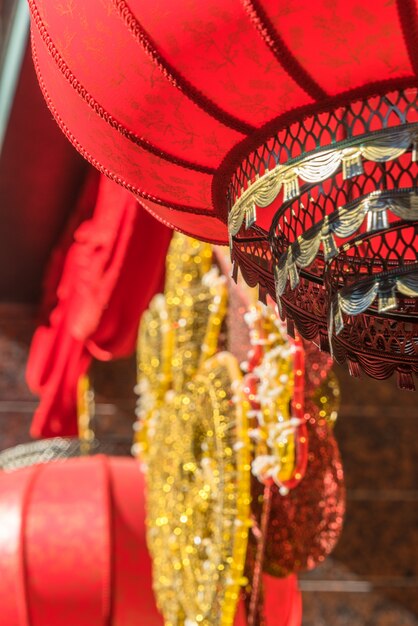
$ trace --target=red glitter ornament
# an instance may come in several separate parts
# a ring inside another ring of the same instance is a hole
[[[328,426],[323,423],[311,424],[309,419],[308,426],[309,444],[308,463],[305,476],[299,485],[285,496],[281,495],[278,489],[272,488],[270,508],[270,522],[267,528],[263,568],[265,572],[275,576],[285,576],[293,572],[312,569],[330,553],[336,544],[341,533],[345,508],[345,492],[343,480],[343,470],[337,445],[333,435]],[[256,480],[252,480],[253,513],[259,525],[262,515],[264,486]],[[254,534],[250,534],[249,557],[255,554],[257,543]]]

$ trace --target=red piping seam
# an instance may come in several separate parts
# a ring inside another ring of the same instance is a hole
[[[126,26],[130,31],[134,38],[142,47],[145,53],[149,56],[169,82],[177,88],[200,108],[222,124],[240,133],[247,135],[251,134],[256,127],[226,112],[202,93],[185,78],[167,61],[162,56],[158,51],[155,44],[138,21],[125,0],[112,0]]]
[[[170,223],[161,216],[156,213],[142,202],[142,200],[138,199],[138,203],[158,221],[166,226],[172,230],[183,234],[192,238],[196,238],[198,236],[189,232]],[[199,240],[205,242],[216,245],[224,246],[228,246],[227,236],[225,238],[224,240],[219,240],[209,239],[199,233]],[[211,215],[209,219],[214,219],[220,221],[216,215]],[[221,222],[225,227],[225,234],[227,235],[226,226],[223,222]]]
[[[216,171],[214,168],[194,163],[168,153],[152,144],[144,138],[139,136],[127,128],[117,120],[96,101],[74,75],[64,60],[61,56],[48,33],[38,10],[34,4],[34,0],[29,0],[29,4],[32,12],[33,20],[41,37],[58,68],[70,85],[81,97],[96,114],[124,137],[136,145],[153,154],[167,161],[194,171],[211,175]]]
[[[396,4],[399,18],[402,29],[402,32],[409,58],[412,67],[416,75],[418,76],[418,48],[417,44],[418,38],[418,19],[417,12],[413,0],[397,0]]]
[[[108,545],[109,566],[107,571],[104,576],[103,595],[103,622],[105,626],[112,626],[113,620],[114,602],[115,568],[114,549],[115,551],[114,518],[113,520],[114,509],[112,483],[113,478],[110,461],[105,455],[101,455],[105,486],[108,488],[105,491],[107,512],[108,516]]]
[[[328,96],[327,92],[321,87],[300,63],[285,43],[270,20],[267,14],[257,0],[242,0],[244,8],[251,21],[265,43],[270,49],[281,66],[294,81],[310,96],[316,100],[322,100]]]
[[[227,153],[212,180],[212,203],[215,214],[221,221],[227,222],[228,210],[226,205],[227,189],[233,172],[250,153],[258,148],[266,141],[285,128],[296,122],[300,122],[312,115],[332,111],[341,106],[347,105],[362,99],[383,95],[392,91],[418,87],[418,79],[414,76],[400,78],[388,79],[384,81],[377,81],[364,86],[352,89],[320,102],[301,106],[286,112],[266,124],[254,133],[236,145]]]
[[[35,465],[32,470],[32,474],[29,480],[23,496],[22,509],[22,519],[20,531],[20,547],[19,547],[21,563],[22,585],[23,598],[25,609],[24,626],[31,626],[32,622],[30,614],[30,594],[28,588],[28,583],[29,579],[26,555],[26,529],[27,515],[31,497],[35,483],[39,476],[43,467],[42,465]]]
[[[120,177],[113,173],[99,162],[86,151],[77,140],[60,117],[54,106],[46,88],[40,69],[36,52],[35,44],[32,37],[32,52],[33,60],[39,84],[47,105],[54,117],[58,125],[67,138],[76,149],[86,160],[103,174],[132,193],[167,208],[181,211],[186,213],[216,217],[211,211],[196,207],[192,207],[170,203],[170,204],[133,186]]]

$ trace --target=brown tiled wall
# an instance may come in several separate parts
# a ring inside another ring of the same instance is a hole
[[[340,414],[335,430],[343,458],[347,489],[347,509],[345,525],[341,539],[328,566],[306,576],[303,582],[305,606],[305,626],[337,626],[345,624],[352,626],[400,626],[418,623],[418,394],[398,390],[394,380],[375,381],[368,378],[352,379],[343,368],[336,367],[343,395]]]

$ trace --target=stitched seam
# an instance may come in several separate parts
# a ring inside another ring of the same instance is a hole
[[[269,48],[281,66],[294,81],[310,96],[316,100],[321,100],[328,96],[327,92],[322,88],[299,62],[285,43],[279,34],[262,7],[259,4],[257,0],[242,0],[244,8],[251,21],[265,43]]]
[[[137,42],[156,65],[167,80],[178,89],[196,105],[212,117],[226,126],[240,133],[247,135],[251,134],[256,127],[226,112],[206,96],[185,78],[167,61],[162,56],[157,49],[153,41],[148,35],[135,16],[125,0],[112,0],[126,26]]]
[[[41,464],[33,467],[32,471],[24,492],[22,500],[22,509],[21,511],[22,519],[20,531],[20,544],[19,548],[22,579],[23,598],[25,603],[25,618],[24,616],[25,626],[32,626],[31,603],[30,584],[27,557],[27,542],[26,538],[27,522],[27,516],[35,484],[38,479],[40,474],[44,467]]]
[[[172,230],[186,235],[193,238],[196,238],[196,234],[191,233],[184,229],[174,225],[170,223],[164,218],[156,213],[142,202],[139,198],[138,203],[158,221],[166,226]],[[199,233],[199,240],[210,243],[216,245],[220,245],[224,246],[228,245],[227,242],[227,238],[226,234],[224,240],[220,240],[208,239],[203,235]],[[209,217],[220,221],[216,215],[212,214]],[[225,229],[226,231],[226,225],[224,225]]]
[[[32,37],[32,52],[33,60],[38,80],[45,100],[58,125],[67,138],[76,149],[86,160],[103,174],[132,193],[162,206],[173,209],[192,214],[214,216],[212,211],[196,207],[192,207],[165,202],[159,198],[154,196],[135,187],[114,173],[104,166],[85,150],[68,128],[58,113],[54,106],[44,83],[37,56],[34,42]]]
[[[104,582],[102,595],[103,609],[103,619],[105,626],[112,626],[114,617],[115,595],[115,543],[116,539],[115,534],[115,518],[113,484],[113,473],[111,464],[108,456],[101,455],[102,463],[103,477],[105,485],[106,508],[107,516],[107,528],[108,534],[107,538],[108,546],[108,569],[104,572],[103,581]]]
[[[211,175],[216,171],[214,168],[194,163],[168,153],[154,145],[146,139],[135,134],[117,120],[96,101],[74,75],[60,54],[48,33],[38,10],[34,4],[34,0],[29,0],[29,3],[35,25],[51,56],[55,62],[59,70],[72,87],[96,114],[124,137],[136,145],[153,154],[167,161],[194,171]]]

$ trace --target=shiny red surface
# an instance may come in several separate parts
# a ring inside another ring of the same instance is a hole
[[[10,626],[125,626],[138,623],[148,626],[162,626],[163,621],[155,606],[151,584],[151,562],[146,548],[145,533],[144,486],[138,465],[134,460],[97,456],[35,466],[7,474],[0,474],[0,595],[2,624]]]
[[[142,198],[144,205],[165,222],[189,234],[212,241],[226,242],[224,179],[229,168],[253,146],[292,119],[368,95],[383,93],[391,88],[417,84],[417,1],[411,0],[373,4],[357,0],[276,1],[272,0],[209,0],[203,3],[128,0],[58,3],[53,0],[30,0],[35,65],[44,95],[55,118],[72,143],[95,166]]]

